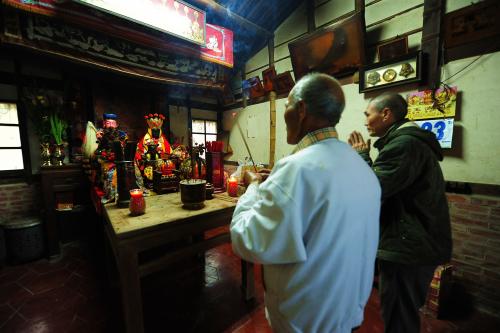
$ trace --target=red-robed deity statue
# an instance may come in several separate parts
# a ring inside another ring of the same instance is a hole
[[[171,154],[171,148],[169,143],[166,137],[162,132],[162,127],[165,117],[161,114],[156,113],[152,114],[146,115],[144,117],[148,125],[148,130],[146,134],[138,141],[138,144],[135,158],[140,161],[148,150],[148,145],[157,145],[156,150],[161,157],[168,154]]]
[[[172,152],[171,147],[166,137],[162,132],[162,127],[165,117],[161,114],[156,113],[145,115],[144,117],[148,125],[147,133],[138,141],[135,159],[136,163],[144,178],[146,187],[152,188],[153,172],[161,168],[164,163],[162,159],[166,159]]]

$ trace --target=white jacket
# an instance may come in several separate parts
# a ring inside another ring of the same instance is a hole
[[[274,332],[351,332],[352,328],[361,325],[363,318],[363,310],[371,291],[375,259],[379,236],[379,217],[381,192],[378,180],[370,168],[353,149],[344,143],[332,138],[321,141],[279,161],[266,181],[260,185],[252,184],[238,202],[231,223],[231,234],[233,250],[245,260],[263,264],[266,289],[266,305]]]

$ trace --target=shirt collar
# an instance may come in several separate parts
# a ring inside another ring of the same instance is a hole
[[[390,135],[402,126],[409,122],[409,120],[408,119],[405,119],[398,121],[391,125],[387,132],[374,143],[374,147],[375,147],[380,150],[387,142]]]
[[[338,138],[338,133],[334,127],[325,127],[306,134],[299,142],[294,149],[292,153],[293,154],[303,149],[321,141],[332,138]]]

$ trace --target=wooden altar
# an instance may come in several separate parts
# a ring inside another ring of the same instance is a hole
[[[103,210],[105,219],[105,230],[117,264],[120,279],[123,310],[126,332],[144,332],[141,292],[141,278],[160,270],[175,262],[230,241],[229,233],[220,234],[210,238],[196,237],[208,230],[229,224],[236,204],[233,198],[223,195],[215,195],[214,199],[205,201],[205,207],[199,210],[183,210],[179,192],[170,194],[146,197],[146,214],[134,217],[130,216],[127,208],[118,208],[115,204],[105,205]],[[189,238],[193,240],[183,246],[176,247],[147,262],[141,262],[139,255],[144,252],[178,240]],[[246,299],[254,298],[253,264],[242,261],[242,288]]]

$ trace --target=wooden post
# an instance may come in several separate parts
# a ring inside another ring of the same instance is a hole
[[[355,3],[355,10],[356,12],[360,12],[365,10],[365,0],[356,0]]]
[[[275,91],[271,91],[269,94],[270,110],[270,137],[269,160],[269,168],[273,168],[275,161],[275,156],[276,134],[276,96],[277,96]]]
[[[308,29],[308,33],[314,32],[316,28],[315,21],[315,1],[313,0],[307,0],[307,17]]]
[[[444,9],[444,0],[424,0],[423,27],[421,43],[422,51],[426,59],[427,66],[423,68],[424,70],[424,77],[427,78],[427,88],[434,89],[438,88],[440,84],[441,65],[440,60],[440,47],[441,43],[440,32]]]
[[[276,135],[276,96],[277,96],[275,91],[271,91],[269,94],[270,112],[270,134],[269,157],[269,168],[273,168],[275,161],[275,157]],[[274,66],[274,37],[269,39],[268,44],[269,66]]]

